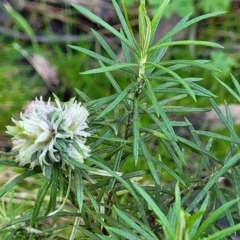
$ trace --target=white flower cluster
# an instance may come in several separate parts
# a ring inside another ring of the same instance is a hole
[[[57,97],[54,94],[55,100],[55,104],[51,104],[50,98],[46,104],[41,98],[31,102],[26,108],[24,112],[20,114],[20,120],[11,119],[15,124],[15,126],[7,126],[7,133],[13,136],[12,140],[13,144],[13,150],[17,152],[16,159],[20,165],[30,164],[31,168],[39,164],[43,169],[44,176],[46,170],[45,168],[55,162],[60,162],[62,166],[68,163],[63,160],[60,153],[63,152],[77,161],[83,163],[85,158],[90,157],[90,148],[85,145],[86,138],[91,134],[85,131],[88,126],[86,121],[89,114],[86,108],[80,105],[82,103],[77,103],[74,98],[62,105]]]

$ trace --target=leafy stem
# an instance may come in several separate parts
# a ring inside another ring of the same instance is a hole
[[[139,101],[143,86],[144,86],[144,77],[148,55],[147,53],[151,42],[152,40],[152,31],[151,22],[148,16],[147,15],[145,7],[145,3],[146,2],[142,1],[139,8],[139,41],[140,57],[138,67],[137,80],[137,84],[134,96],[133,95],[132,106],[132,110],[130,115],[129,116],[126,127],[125,136],[126,140],[130,135],[130,131],[134,116],[138,116],[138,114],[134,114],[134,106],[138,106],[138,101]],[[135,134],[132,135],[136,135],[136,131],[135,130]]]

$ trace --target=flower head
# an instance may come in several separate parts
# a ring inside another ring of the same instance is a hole
[[[48,177],[53,163],[60,163],[62,167],[70,164],[62,158],[62,154],[67,155],[82,163],[84,162],[84,159],[90,156],[90,148],[85,145],[86,138],[91,134],[85,131],[88,126],[86,121],[89,114],[86,108],[77,103],[74,98],[62,105],[57,97],[54,94],[55,100],[55,105],[51,104],[50,100],[46,103],[40,98],[35,100],[28,104],[24,112],[20,114],[20,120],[12,119],[16,126],[7,126],[7,133],[13,136],[12,140],[13,144],[13,150],[17,151],[16,160],[21,165],[30,164],[31,168],[39,164],[43,169],[44,175]]]

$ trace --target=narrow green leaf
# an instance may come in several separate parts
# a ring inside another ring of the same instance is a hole
[[[105,140],[107,138],[112,135],[113,132],[112,129],[110,129],[104,133],[102,137],[104,138],[102,138],[97,140],[91,145],[91,149],[94,150],[95,149],[102,144]]]
[[[240,101],[240,97],[237,93],[233,91],[234,90],[222,81],[216,77],[215,77],[221,85],[223,85],[229,92],[230,93],[234,96],[235,100],[236,98],[239,103]],[[240,88],[237,90],[240,91]]]
[[[134,45],[120,33],[110,25],[103,20],[99,17],[87,9],[79,5],[72,4],[73,7],[83,15],[93,21],[100,25],[106,29],[114,35],[119,39],[125,42],[133,51],[137,52]]]
[[[180,60],[161,61],[161,65],[164,66],[172,65],[168,67],[171,70],[176,70],[184,68],[191,66],[196,67],[194,66],[198,67],[212,71],[216,71],[221,72],[220,70],[215,67],[211,64],[208,64],[211,62],[208,60],[193,60],[183,59],[178,59]],[[165,71],[163,70],[159,70],[161,71],[157,71],[151,76],[159,76],[165,74]]]
[[[173,230],[165,215],[161,210],[156,204],[153,200],[141,187],[134,183],[132,183],[134,187],[145,200],[151,208],[158,218],[158,219],[163,227],[163,231],[165,232],[165,236],[170,240],[174,240],[174,228]]]
[[[125,230],[121,230],[117,228],[109,227],[108,226],[107,230],[111,231],[126,239],[131,240],[139,240],[139,236],[135,234],[130,230],[128,232]],[[110,237],[109,239],[111,239]]]
[[[122,91],[116,80],[114,78],[110,72],[106,72],[104,73],[113,87],[117,93],[120,93]],[[129,104],[124,98],[124,103],[127,109],[130,109]],[[105,66],[100,60],[99,62],[101,67],[105,67]]]
[[[87,107],[89,111],[97,110],[98,109],[109,102],[110,102],[115,99],[117,99],[115,98],[119,95],[118,94],[114,94],[112,95],[111,95],[107,97],[101,98],[94,100],[91,101],[86,104],[86,108]]]
[[[176,215],[175,210],[172,206],[168,208],[170,209],[169,210],[167,214],[167,218],[171,226],[174,228],[176,224]]]
[[[96,139],[101,139],[107,141],[117,143],[115,142],[124,143],[131,143],[132,141],[120,138],[115,138],[109,137],[111,138],[105,137],[92,136],[91,138]]]
[[[176,135],[171,124],[171,120],[170,122],[169,119],[166,115],[164,111],[160,108],[160,115],[163,121],[163,124],[160,120],[160,119],[153,114],[149,113],[146,109],[142,108],[141,109],[148,114],[159,127],[159,130],[163,132],[163,134],[167,137],[168,141],[166,142],[170,142],[170,145],[165,142],[164,144],[167,146],[169,151],[171,151],[172,157],[176,160],[176,164],[178,165],[179,170],[182,169],[182,165],[185,161],[182,153],[177,143],[176,144],[177,139]],[[174,152],[174,150],[177,154],[177,157]],[[164,139],[161,140],[164,142]]]
[[[111,74],[110,72],[105,72],[105,74],[107,77],[109,81],[117,93],[120,93],[122,91],[119,85],[112,75]],[[99,62],[101,67],[105,67],[105,66],[101,61]]]
[[[196,144],[193,142],[179,136],[177,136],[177,140],[178,142],[183,144],[187,146],[191,149],[195,151],[200,154],[204,154],[210,158],[211,159],[221,164],[221,161],[214,155],[210,152],[208,151],[200,145]]]
[[[240,95],[240,85],[238,80],[230,73],[232,80],[238,92],[238,95]]]
[[[98,199],[96,199],[96,197],[91,194],[90,189],[87,188],[89,187],[83,184],[83,188],[84,192],[89,199],[94,209],[95,213],[96,214],[100,214],[100,209],[101,207],[99,201],[98,203]],[[88,173],[84,173],[83,171],[83,175],[86,176],[87,174]]]
[[[173,225],[171,226],[175,226],[175,238],[176,240],[179,239],[179,240],[183,238],[184,231],[182,230],[186,227],[185,225],[186,223],[185,214],[183,210],[182,208],[181,210],[181,195],[179,187],[179,183],[177,181],[175,188],[175,195],[174,193],[175,198],[174,207],[174,219],[172,220],[175,220]]]
[[[48,190],[51,185],[51,181],[45,181],[45,182],[39,190],[32,210],[32,214],[30,222],[30,226],[34,226],[35,223],[38,217],[38,215],[40,211],[44,198],[46,195]]]
[[[236,138],[229,137],[219,134],[211,132],[198,130],[194,130],[194,132],[200,135],[203,135],[208,137],[213,138],[219,139],[227,141],[231,143],[231,142],[233,143],[240,144],[240,139],[236,139]]]
[[[112,240],[113,238],[113,236],[109,237],[107,236],[103,236],[99,234],[97,234],[100,240]]]
[[[89,171],[92,172],[96,171],[96,173],[98,169],[91,167],[78,161],[77,161],[71,157],[67,154],[66,153],[62,153],[62,157],[70,164],[74,166],[83,170]]]
[[[150,172],[147,170],[138,170],[140,171],[135,171],[123,174],[122,177],[125,179],[130,179],[140,177]]]
[[[228,227],[222,230],[218,231],[211,235],[203,239],[206,240],[214,240],[218,239],[216,240],[226,239],[226,237],[231,235],[235,233],[239,230],[240,230],[240,224],[237,224],[237,225],[230,227]]]
[[[224,99],[224,104],[226,112],[226,117],[229,122],[231,126],[234,126],[233,117],[230,109],[226,101]]]
[[[114,52],[109,45],[100,34],[93,29],[92,30],[92,31],[94,35],[98,41],[108,54],[112,59],[116,60],[118,58],[116,54]]]
[[[63,172],[63,169],[59,169],[59,177],[58,182],[59,180],[58,184],[59,188],[59,196],[61,202],[64,194],[65,183],[65,180]]]
[[[116,70],[121,69],[136,67],[138,67],[138,64],[132,63],[117,63],[117,64],[110,66],[103,67],[89,70],[79,73],[82,74],[90,74],[103,73]]]
[[[233,181],[234,185],[233,183],[233,187],[235,192],[235,197],[239,199],[240,199],[240,195],[239,180],[240,172],[238,168],[232,168],[231,170],[231,174]],[[237,204],[237,210],[239,217],[240,215],[240,201],[238,201]]]
[[[207,46],[217,48],[224,48],[223,46],[217,43],[206,41],[200,41],[188,40],[185,40],[181,41],[176,41],[161,43],[155,44],[153,47],[149,48],[148,53],[152,53],[151,52],[156,50],[156,49],[168,46],[185,45],[196,45]]]
[[[114,211],[113,210],[114,214],[114,219],[113,216],[106,216],[106,214],[99,214],[98,216],[105,219],[108,223],[111,223],[111,226],[124,231],[129,232],[129,230],[133,233],[132,229],[130,230],[128,225],[123,221],[122,220],[121,218],[117,217],[117,218],[115,217],[116,215]],[[137,219],[131,215],[129,215],[133,221],[139,225],[143,230],[147,231],[150,235],[155,236],[152,232],[149,227],[145,226],[143,222],[141,220]],[[115,206],[116,208],[121,210],[122,206],[124,208],[119,202],[119,197],[114,194],[114,197],[113,202],[116,203]],[[107,226],[107,230],[108,228],[110,226]],[[116,239],[119,240],[119,238]]]
[[[162,93],[168,93],[181,94],[185,94],[189,95],[189,91],[185,89],[179,88],[168,88],[166,89],[160,89],[159,91],[155,91],[155,92]],[[213,97],[212,94],[210,95],[194,90],[191,89],[191,90],[194,94],[196,96],[206,97],[208,98]]]
[[[149,31],[151,31],[151,26],[149,30],[147,30],[147,23],[146,17],[147,19],[146,12],[145,3],[140,3],[140,5],[138,9],[138,23],[139,41],[139,46],[141,50],[143,55],[145,56],[146,54],[146,50],[144,46],[145,42],[145,40],[149,40],[149,36],[147,36],[147,34],[149,35]],[[148,24],[150,24],[149,18],[148,20]],[[146,43],[149,44],[149,42]]]
[[[147,113],[151,118],[159,127],[158,131],[164,132],[163,133],[168,139],[168,141],[175,141],[176,139],[176,137],[169,120],[164,112],[160,109],[161,111],[160,113],[163,120],[163,124],[160,120],[160,119],[146,109],[142,108],[141,109],[142,111]]]
[[[51,188],[50,199],[47,210],[46,211],[45,215],[46,215],[50,212],[54,211],[56,207],[57,197],[59,189],[58,188],[59,184],[59,180],[58,176],[59,178],[58,171],[60,169],[53,167],[51,179],[51,186],[52,184]]]
[[[160,111],[159,107],[160,108],[155,94],[150,83],[148,79],[145,75],[143,75],[144,81],[146,84],[147,89],[148,93],[148,96],[152,102],[154,108],[157,115],[158,117],[160,113]]]
[[[16,177],[12,180],[3,186],[0,191],[0,197],[1,197],[6,193],[9,191],[16,185],[21,181],[28,177],[38,174],[39,174],[39,171],[38,171],[34,169],[35,170],[27,170],[26,172],[22,173],[18,176]]]
[[[75,90],[78,94],[86,103],[92,101],[86,94],[79,90],[75,88]]]
[[[191,14],[188,15],[181,20],[185,20],[183,21],[181,21],[171,30],[157,42],[157,44],[165,41],[173,36],[177,33],[186,28],[202,20],[213,17],[221,15],[227,12],[225,11],[217,11],[219,12],[215,12],[202,15],[198,17],[192,19],[186,22],[186,21],[189,17]]]
[[[204,200],[198,212],[197,212],[190,216],[189,221],[187,223],[188,228],[190,229],[189,232],[189,238],[192,239],[192,238],[196,233],[202,220],[203,216],[203,214],[207,209],[209,202],[210,198],[208,194],[207,196]]]
[[[209,172],[212,172],[212,170],[209,158],[207,155],[203,154],[201,164],[200,162],[199,167],[197,173],[197,179],[201,178],[202,175],[203,177],[203,172],[202,172],[206,165]],[[191,134],[191,135],[196,143],[196,144],[202,148],[203,148],[202,142],[197,134],[194,133],[195,130],[192,125],[188,120],[187,118],[184,118],[187,124],[188,122],[189,126],[189,130]],[[210,149],[212,145],[212,139],[209,139],[209,140],[205,148],[206,150],[210,152]]]
[[[158,131],[154,130],[153,130],[149,132],[153,133],[152,134],[160,139],[163,139],[168,141],[168,139],[165,134],[162,133]]]
[[[152,157],[152,161],[157,164],[157,166],[163,169],[177,181],[178,181],[184,186],[186,186],[186,184],[183,179],[178,175],[180,174],[178,174],[165,164],[159,159]]]
[[[111,128],[112,132],[116,137],[118,134],[118,125],[114,124],[116,123],[111,123],[111,120],[110,122],[106,121],[97,121],[99,122],[92,121],[93,126],[94,125],[98,125],[98,127],[102,126]],[[104,139],[104,136],[103,138],[92,135],[91,138],[101,139],[103,140],[107,140],[107,138]],[[112,140],[115,139],[113,138],[109,139]],[[117,139],[115,140],[122,141],[118,139]],[[108,145],[111,145],[111,143],[109,142],[110,144]]]
[[[75,168],[74,171],[74,176],[75,184],[76,194],[78,205],[80,212],[82,212],[83,202],[83,182],[81,172],[81,170],[77,168]]]
[[[114,160],[113,171],[119,171],[123,157],[123,148],[124,144],[120,145],[116,150],[115,148],[114,155],[113,154],[112,156],[114,156]],[[111,178],[109,182],[109,191],[112,191],[115,186],[116,180],[115,178]],[[109,157],[111,157],[111,155],[110,155]]]
[[[165,47],[158,49],[150,54],[148,58],[149,63],[150,62],[159,63],[161,61],[168,49],[168,47]],[[147,68],[145,72],[145,75],[150,77],[152,73],[155,69],[155,67],[150,67],[152,68]],[[169,42],[168,40],[167,42]],[[154,76],[154,73],[153,74]]]
[[[75,50],[79,51],[88,55],[91,56],[91,57],[103,62],[104,62],[110,65],[114,65],[118,63],[115,59],[115,61],[105,57],[93,51],[89,50],[85,48],[79,47],[80,46],[67,45],[71,48]]]
[[[193,236],[192,240],[198,240],[203,234],[211,225],[211,224],[215,222],[224,214],[225,214],[226,209],[227,209],[237,202],[240,199],[235,199],[226,203],[219,208],[210,215],[208,217],[201,225],[194,236]]]
[[[143,155],[147,163],[151,174],[153,178],[155,183],[159,186],[160,186],[160,182],[159,175],[156,170],[156,169],[153,164],[151,157],[151,156],[148,151],[140,134],[139,138],[140,142],[140,147]]]
[[[183,177],[184,177],[183,169],[183,165],[187,164],[186,163],[182,152],[179,147],[179,145],[175,142],[177,141],[167,141],[163,139],[162,138],[162,142],[171,156],[172,158],[175,162],[177,166],[178,172],[178,174]]]
[[[196,98],[194,93],[187,83],[177,74],[168,68],[164,67],[159,64],[151,63],[152,62],[147,62],[148,65],[153,66],[156,68],[163,70],[167,73],[169,74],[175,78],[182,84],[193,99],[195,102],[196,100]]]
[[[5,201],[4,197],[2,198],[1,203],[2,203],[1,210],[2,214],[1,214],[2,216],[5,215],[6,212],[7,214],[10,219],[14,219],[15,218],[14,214],[15,216],[15,210],[16,212],[17,214],[17,209],[19,210],[18,212],[20,212],[20,209],[22,209],[24,207],[24,203],[23,202],[18,206],[20,207],[15,208],[13,204],[15,190],[13,188],[12,191],[9,192],[9,200],[7,204],[6,202],[6,207],[4,207],[5,203]]]
[[[139,117],[138,102],[135,98],[134,100],[133,107],[133,153],[135,164],[136,165],[138,161],[139,149],[139,139],[140,135],[139,128]]]
[[[132,36],[133,36],[135,43],[137,46],[136,40],[134,36],[134,35],[131,22],[130,22],[128,14],[128,10],[127,7],[129,6],[128,2],[124,1],[126,0],[121,0],[121,8],[123,12],[124,18],[128,27],[129,31],[130,31]],[[123,34],[123,31],[124,30],[120,29],[120,33],[122,31]]]
[[[164,106],[165,105],[169,104],[169,103],[177,101],[186,97],[188,96],[185,94],[181,94],[173,97],[171,97],[167,99],[165,99],[159,102],[160,107],[164,107],[163,108],[166,113]]]
[[[152,36],[152,41],[154,37],[158,26],[164,11],[164,10],[170,1],[171,0],[163,0],[160,5],[156,12],[155,13],[151,22]]]
[[[170,86],[174,86],[178,85],[176,83],[180,84],[178,83],[180,82],[173,77],[171,76],[163,76],[167,73],[165,71],[161,70],[159,71],[157,71],[151,75],[149,78],[151,80],[156,80],[162,82],[160,83],[165,82],[164,84],[169,84]],[[183,78],[186,82],[190,83],[191,82],[196,82],[201,81],[204,79],[202,78],[197,78],[192,77],[188,78]],[[176,69],[185,68],[186,66],[187,65],[179,64],[179,65],[178,64],[169,67],[170,69],[175,71]],[[172,68],[176,66],[178,65],[180,68]],[[158,74],[154,75],[156,74],[155,73],[160,73]]]
[[[82,227],[81,225],[78,225],[77,228],[79,231],[80,232],[81,232],[84,237],[84,238],[81,239],[87,238],[85,237],[87,236],[88,238],[86,239],[96,240],[100,240],[101,238],[101,236],[96,236],[98,235],[94,234],[92,230],[87,230],[86,227]]]
[[[140,6],[139,9],[138,17],[139,21],[139,38],[140,46],[142,53],[143,56],[145,56],[150,45],[152,40],[152,35],[151,30],[152,30],[151,26],[151,22],[146,12],[145,5],[144,7]]]
[[[158,103],[155,95],[148,79],[144,77],[144,79],[147,85],[147,87],[149,91],[147,92],[146,92],[148,96],[152,101],[153,105],[154,105],[153,108],[155,111],[156,112],[147,111],[152,109],[144,109],[142,108],[143,111],[147,112],[148,115],[158,124],[159,124],[160,128],[169,139],[169,141],[175,141],[175,133],[170,123],[170,121],[165,112],[163,108],[161,108],[159,103]],[[163,119],[164,125],[162,125],[156,116],[155,116],[151,113],[155,113]],[[169,135],[165,130],[164,132],[165,127],[166,127],[169,133]]]
[[[96,118],[96,120],[99,119],[105,115],[110,111],[116,107],[130,92],[132,88],[136,85],[136,83],[132,83],[134,84],[131,84],[120,93],[117,98],[104,109]]]
[[[168,35],[166,38],[166,34],[161,38],[158,40],[156,44],[160,43],[161,42],[171,41],[171,38],[179,31],[177,30],[183,28],[184,30],[184,27],[187,22],[192,14],[191,13],[189,14],[184,17],[171,29],[170,30],[167,34]]]
[[[191,88],[199,93],[202,93],[209,96],[209,97],[216,98],[217,96],[215,95],[210,91],[203,87],[202,87],[199,85],[192,82],[189,82],[189,85]]]
[[[186,107],[168,107],[170,108],[164,107],[163,109],[165,113],[193,113],[208,112],[212,110],[208,108],[202,108]],[[186,96],[185,94],[184,96]]]
[[[167,125],[169,127],[167,128],[172,128],[171,120],[164,124],[157,118],[157,117],[152,114],[149,114],[149,115],[157,125],[159,128],[159,130],[163,132],[163,134],[164,138],[161,138],[161,140],[166,148],[168,150],[178,167],[179,174],[183,174],[182,171],[182,166],[185,162],[183,154],[179,147],[179,146],[177,143],[177,137],[174,132],[173,134],[175,135],[173,137],[166,128]],[[163,140],[167,138],[169,140]],[[185,185],[182,181],[180,182]],[[176,179],[181,179],[180,177]]]
[[[126,14],[124,19],[124,17],[121,10],[119,6],[115,0],[112,0],[113,5],[119,19],[123,30],[127,38],[131,44],[131,45],[135,47],[135,44],[134,35],[132,34],[130,22],[129,24],[127,23],[128,19],[127,17],[126,19]]]
[[[239,138],[234,129],[233,125],[231,125],[231,124],[221,111],[218,106],[214,100],[210,98],[210,102],[213,108],[219,117],[227,128],[230,133],[232,137],[233,138],[237,140],[239,139],[237,138]]]
[[[174,192],[175,200],[174,204],[175,212],[175,213],[179,215],[181,210],[181,195],[178,181],[175,186],[175,194]],[[175,216],[178,217],[180,216]]]
[[[124,58],[125,62],[130,63],[131,63],[131,54],[127,45],[127,44],[122,41],[121,42],[121,48]],[[123,34],[124,34],[122,30],[119,31]],[[136,57],[136,53],[134,56]],[[137,60],[136,62],[138,62]]]
[[[218,185],[214,185],[213,187],[213,191],[214,191],[217,197],[221,203],[221,205],[223,205],[229,201],[229,199],[227,199],[225,194],[224,194],[222,190]],[[229,208],[225,210],[225,213],[224,213],[227,219],[228,223],[231,226],[235,226],[234,221],[231,210]]]

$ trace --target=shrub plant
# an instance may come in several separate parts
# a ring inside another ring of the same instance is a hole
[[[205,60],[193,60],[181,59],[165,61],[164,54],[176,45],[198,45],[206,47],[222,48],[219,44],[205,41],[171,41],[172,37],[180,31],[202,20],[220,15],[225,12],[214,12],[190,19],[190,14],[184,17],[164,36],[156,42],[153,41],[157,27],[170,0],[162,0],[152,19],[147,14],[144,0],[140,1],[138,18],[139,36],[135,36],[128,20],[126,6],[122,4],[123,12],[115,0],[111,0],[122,27],[120,32],[88,10],[78,5],[72,5],[81,14],[105,28],[119,41],[125,60],[120,60],[105,39],[95,30],[91,31],[107,54],[101,55],[84,47],[69,45],[70,48],[88,55],[99,62],[99,68],[90,69],[80,74],[105,74],[105,79],[111,83],[115,93],[98,99],[90,99],[81,89],[76,89],[77,95],[82,99],[80,104],[74,97],[63,104],[53,93],[54,102],[49,99],[46,103],[40,98],[33,100],[18,117],[13,117],[13,126],[7,126],[7,133],[12,136],[13,152],[1,152],[0,165],[17,168],[20,174],[5,184],[0,191],[2,199],[0,237],[7,239],[157,239],[177,240],[184,239],[229,239],[240,229],[239,218],[240,213],[239,196],[239,170],[238,163],[240,155],[238,148],[240,141],[234,127],[229,107],[225,102],[226,113],[222,113],[215,101],[215,95],[201,86],[201,77],[195,76],[186,78],[178,74],[179,69],[203,68],[212,71],[218,71]],[[196,102],[199,97],[209,102],[229,132],[227,136],[208,131],[195,129],[187,117],[188,113],[209,111],[212,109],[179,106],[178,101],[185,98]],[[228,148],[224,159],[220,159],[211,151],[216,139],[228,142]],[[29,191],[33,191],[34,203],[29,199],[21,203],[17,202],[17,195],[25,184],[29,184]],[[232,76],[237,91],[230,89],[224,82],[218,80],[236,99],[240,99],[240,87],[236,79]],[[111,72],[128,77],[127,85],[122,88]],[[227,178],[232,187],[222,186],[220,180]],[[183,136],[176,130],[185,128],[188,132],[188,136]],[[222,227],[218,221],[224,217],[228,226]],[[173,119],[172,114],[185,117]]]

